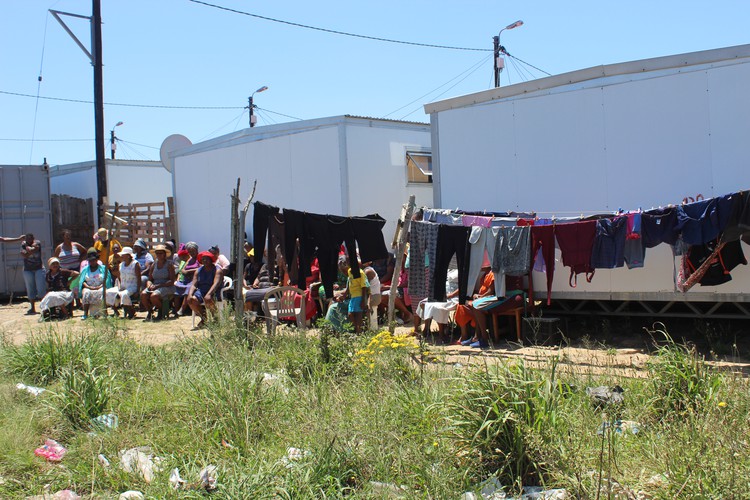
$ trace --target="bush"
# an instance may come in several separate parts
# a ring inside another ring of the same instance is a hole
[[[445,404],[445,412],[450,432],[462,454],[477,461],[486,474],[496,474],[502,484],[515,485],[519,490],[522,485],[540,484],[545,466],[536,457],[538,452],[554,429],[557,418],[557,405],[560,393],[553,379],[545,379],[541,372],[527,368],[523,362],[492,366],[468,374],[459,388],[450,395]]]
[[[105,371],[100,367],[93,366],[91,359],[86,357],[81,368],[68,368],[63,371],[61,389],[55,398],[59,410],[74,427],[80,429],[88,429],[93,425],[91,420],[110,411],[110,401],[114,386],[115,376],[109,371]]]
[[[73,370],[83,368],[87,359],[95,366],[103,365],[107,357],[105,349],[109,340],[105,335],[93,333],[84,335],[72,333],[64,334],[50,330],[47,334],[32,335],[27,342],[20,346],[10,345],[4,347],[0,352],[0,363],[7,373],[21,377],[25,382],[46,385],[60,378],[64,370]]]
[[[658,347],[653,360],[647,365],[650,376],[650,397],[649,408],[653,417],[660,418],[684,417],[686,413],[696,411],[713,402],[723,383],[723,376],[718,372],[707,365],[703,356],[698,354],[695,348],[676,344],[666,332],[661,330],[667,341],[665,345]]]

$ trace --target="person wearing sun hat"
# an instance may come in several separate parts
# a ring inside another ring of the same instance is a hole
[[[108,265],[110,255],[112,255],[116,252],[114,248],[116,244],[122,249],[122,245],[118,240],[111,238],[107,229],[100,227],[97,231],[95,237],[96,240],[93,247],[99,254],[100,261]]]
[[[47,266],[48,270],[45,277],[47,285],[47,292],[40,302],[40,308],[43,320],[49,318],[49,313],[45,313],[53,308],[59,307],[62,319],[72,316],[72,311],[68,310],[67,306],[73,302],[73,294],[70,290],[68,285],[70,280],[78,276],[78,272],[66,269],[61,269],[60,260],[56,257],[51,257],[47,262]]]
[[[217,293],[220,291],[220,284],[223,278],[223,273],[215,264],[217,257],[210,252],[205,251],[198,254],[197,258],[201,265],[195,273],[193,279],[190,289],[188,293],[187,303],[194,312],[202,318],[197,327],[201,328],[205,325],[206,317],[206,309],[214,312],[216,308],[215,301]]]
[[[174,266],[166,259],[171,255],[171,251],[163,244],[159,244],[154,247],[153,251],[156,256],[156,260],[151,268],[146,286],[141,295],[141,306],[148,311],[147,320],[153,319],[153,310],[157,310],[157,316],[154,321],[165,319],[162,305],[164,301],[170,301],[175,293],[175,285],[176,276]]]
[[[117,286],[112,287],[107,290],[107,304],[113,307],[114,314],[119,316],[119,306],[123,306],[126,312],[126,318],[131,319],[135,316],[135,309],[131,298],[139,296],[141,287],[141,272],[139,263],[134,260],[134,250],[130,247],[125,247],[117,254],[120,260],[118,272],[119,278]]]

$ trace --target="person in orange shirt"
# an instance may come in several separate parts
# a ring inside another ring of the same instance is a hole
[[[491,296],[495,294],[495,278],[489,262],[486,258],[481,268],[481,284],[478,293],[473,294],[471,300],[467,300],[465,305],[458,305],[455,314],[455,321],[459,326],[461,330],[461,338],[455,343],[457,344],[479,348],[485,348],[489,347],[487,327],[487,321],[485,313],[477,310],[473,307],[473,300],[483,297]],[[469,338],[467,326],[470,324],[475,327],[475,334],[474,338]]]

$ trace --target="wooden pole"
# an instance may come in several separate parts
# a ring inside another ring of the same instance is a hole
[[[244,316],[244,303],[243,284],[244,270],[243,266],[245,254],[244,247],[245,240],[244,236],[247,212],[254,196],[258,180],[254,180],[251,194],[244,206],[239,212],[236,228],[235,239],[235,271],[234,291],[235,301],[234,305],[235,311],[235,320],[237,327],[242,327]],[[237,206],[239,209],[239,178],[238,180],[238,188],[236,194]]]
[[[108,261],[103,263],[104,269],[103,275],[102,292],[102,313],[105,318],[107,315],[106,292],[107,291],[106,280],[108,276],[109,271],[108,266]],[[109,248],[107,249],[112,249],[111,241],[113,237],[112,235],[112,231],[119,207],[118,202],[115,202],[114,211],[110,219],[108,230],[108,237],[107,244]],[[107,252],[108,256],[109,258],[109,252]]]
[[[391,281],[391,286],[388,305],[388,319],[389,329],[392,334],[395,330],[394,315],[395,298],[397,294],[398,280],[403,262],[403,255],[411,220],[415,207],[415,195],[410,195],[404,216],[403,224],[400,229],[396,251],[396,261],[393,274]]]

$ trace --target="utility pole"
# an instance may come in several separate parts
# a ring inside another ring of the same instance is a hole
[[[101,214],[105,199],[107,195],[106,162],[105,156],[104,121],[103,94],[103,72],[102,49],[101,10],[101,0],[92,0],[92,34],[94,75],[95,127],[96,166],[97,182],[97,203],[98,213]]]
[[[500,74],[501,70],[500,63],[500,52],[499,35],[493,37],[493,48],[494,58],[493,56],[494,64],[494,85],[496,88],[500,86]],[[504,61],[502,64],[504,65]]]
[[[253,96],[252,95],[248,98],[249,120],[249,126],[254,128],[256,120],[254,116],[254,111]]]

